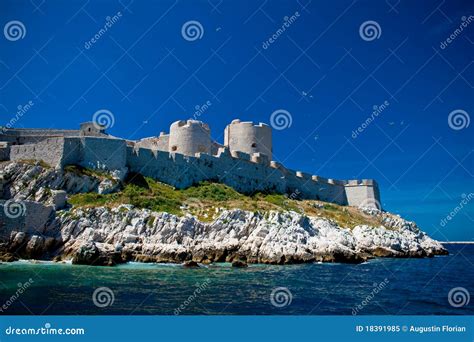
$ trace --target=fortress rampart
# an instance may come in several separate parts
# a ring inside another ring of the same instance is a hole
[[[242,193],[268,192],[283,193],[293,198],[314,199],[345,205],[357,206],[361,205],[380,208],[380,196],[377,184],[374,180],[352,180],[346,181],[330,179],[286,168],[278,162],[271,160],[272,143],[271,128],[267,125],[235,120],[226,127],[224,146],[211,140],[209,126],[199,121],[190,120],[176,122],[171,125],[169,134],[162,133],[157,137],[151,137],[135,142],[112,137],[102,132],[89,132],[90,124],[83,124],[79,131],[45,131],[45,138],[21,144],[17,138],[14,143],[4,138],[17,135],[19,130],[7,130],[0,137],[0,160],[41,160],[54,167],[61,168],[72,163],[84,167],[114,171],[126,169],[155,179],[178,188],[186,188],[202,181],[213,181],[225,184]],[[24,130],[18,135],[22,137],[37,136],[38,130]]]
[[[21,128],[0,128],[0,142],[6,142],[9,144],[13,145],[34,144],[50,138],[61,137],[95,136],[100,137],[108,137],[104,128],[91,122],[81,123],[80,129],[76,130],[47,129]]]
[[[29,160],[41,160],[53,167],[58,168],[73,164],[95,169],[112,170],[123,169],[126,165],[126,160],[125,141],[120,139],[89,137],[57,137],[43,140],[35,144],[13,145],[10,148],[10,160],[14,161]]]

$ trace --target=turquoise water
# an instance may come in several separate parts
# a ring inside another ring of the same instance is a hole
[[[65,264],[20,262],[0,264],[0,304],[9,303],[0,314],[78,314],[82,315],[123,314],[167,314],[225,314],[250,315],[259,314],[310,315],[393,314],[474,314],[474,299],[462,307],[453,307],[448,301],[448,293],[452,288],[461,287],[474,296],[474,245],[447,245],[451,255],[424,259],[377,259],[359,265],[337,264],[310,264],[281,266],[253,265],[245,269],[232,268],[229,264],[220,264],[190,270],[179,265],[134,263],[113,267],[94,267]],[[114,300],[105,307],[95,305],[92,297],[95,289],[107,286],[113,294]],[[34,281],[16,299],[10,300],[18,289],[18,283],[25,284],[30,278]],[[289,290],[274,290],[283,287]],[[272,295],[272,290],[281,295]]]

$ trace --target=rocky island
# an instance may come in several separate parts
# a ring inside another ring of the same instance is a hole
[[[100,124],[85,123],[77,130],[1,129],[0,138],[0,259],[7,262],[20,259],[69,260],[76,264],[99,265],[113,265],[130,261],[188,263],[232,262],[236,267],[245,267],[247,263],[283,264],[313,262],[341,262],[358,263],[374,257],[427,257],[448,253],[440,243],[430,238],[413,223],[382,210],[378,185],[374,180],[335,180],[291,170],[272,160],[272,137],[270,126],[235,120],[225,129],[224,145],[211,140],[209,126],[199,121],[189,120],[172,123],[169,134],[132,141],[110,136]]]
[[[222,184],[203,183],[184,190],[177,190],[166,185],[138,175],[130,175],[122,181],[107,174],[77,167],[69,167],[59,170],[32,162],[3,162],[0,166],[3,177],[3,191],[9,194],[9,200],[3,202],[4,209],[0,213],[2,224],[0,236],[0,259],[6,262],[20,259],[69,260],[76,264],[113,265],[129,261],[184,263],[191,260],[200,263],[225,262],[264,263],[281,264],[311,262],[343,262],[358,263],[374,257],[427,257],[447,253],[441,244],[420,231],[416,224],[375,208],[346,207],[314,200],[300,200],[274,194],[243,195]]]

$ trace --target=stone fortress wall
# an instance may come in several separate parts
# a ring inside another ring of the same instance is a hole
[[[166,132],[161,132],[159,136],[158,137],[154,137],[144,138],[138,141],[134,142],[133,143],[134,146],[151,149],[161,151],[168,151],[169,149],[169,134],[164,133]]]
[[[82,124],[80,130],[74,131],[7,130],[0,134],[0,160],[41,160],[55,167],[61,168],[70,164],[75,164],[90,168],[110,170],[122,170],[126,168],[130,171],[142,174],[178,188],[185,188],[203,181],[216,181],[227,185],[242,193],[269,192],[283,193],[293,198],[316,199],[343,205],[376,207],[380,209],[380,196],[377,183],[373,180],[354,180],[344,181],[325,178],[286,168],[278,162],[272,160],[272,132],[270,126],[235,120],[225,128],[224,146],[211,140],[209,125],[195,120],[173,122],[169,134],[162,132],[160,136],[147,138],[137,141],[128,141],[107,135],[103,129],[96,130],[94,124],[88,123]],[[9,149],[9,155],[2,154],[2,150]]]
[[[268,192],[285,193],[291,196],[308,199],[318,199],[324,201],[337,203],[343,205],[349,205],[349,200],[346,194],[346,182],[323,178],[287,169],[275,162],[270,163],[268,159],[258,155],[251,155],[241,152],[231,152],[226,148],[221,148],[216,156],[200,153],[193,157],[180,154],[127,146],[127,165],[130,171],[136,172],[154,178],[178,188],[185,188],[202,181],[214,181],[225,184],[242,193],[251,194],[257,192]],[[369,180],[358,181],[356,187],[361,189],[357,196],[351,199],[350,204],[356,206],[363,203],[369,199],[376,183]],[[365,197],[360,195],[365,193]]]
[[[71,137],[86,136],[109,137],[109,135],[105,133],[105,129],[91,122],[81,123],[79,130],[44,129],[4,128],[0,128],[0,142],[6,142],[12,145],[31,144],[39,142],[43,140],[55,137]]]
[[[40,160],[55,168],[62,168],[67,165],[79,165],[88,168],[110,170],[122,170],[126,165],[126,141],[119,139],[91,137],[53,137],[41,141],[35,144],[15,145],[10,146],[10,160],[14,161],[27,160]]]

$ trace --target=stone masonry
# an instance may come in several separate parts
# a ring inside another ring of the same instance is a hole
[[[162,132],[159,136],[133,141],[125,140],[108,135],[104,129],[92,123],[82,123],[80,130],[4,129],[0,132],[0,161],[40,160],[58,169],[72,164],[90,168],[112,171],[125,170],[142,174],[178,188],[185,188],[203,181],[216,181],[227,185],[242,193],[271,192],[286,194],[292,198],[315,199],[345,205],[371,207],[381,209],[378,185],[374,180],[335,180],[288,169],[276,161],[272,161],[272,130],[268,125],[235,120],[225,128],[224,145],[212,141],[209,126],[201,121],[191,120],[180,120],[171,125],[169,134]]]

